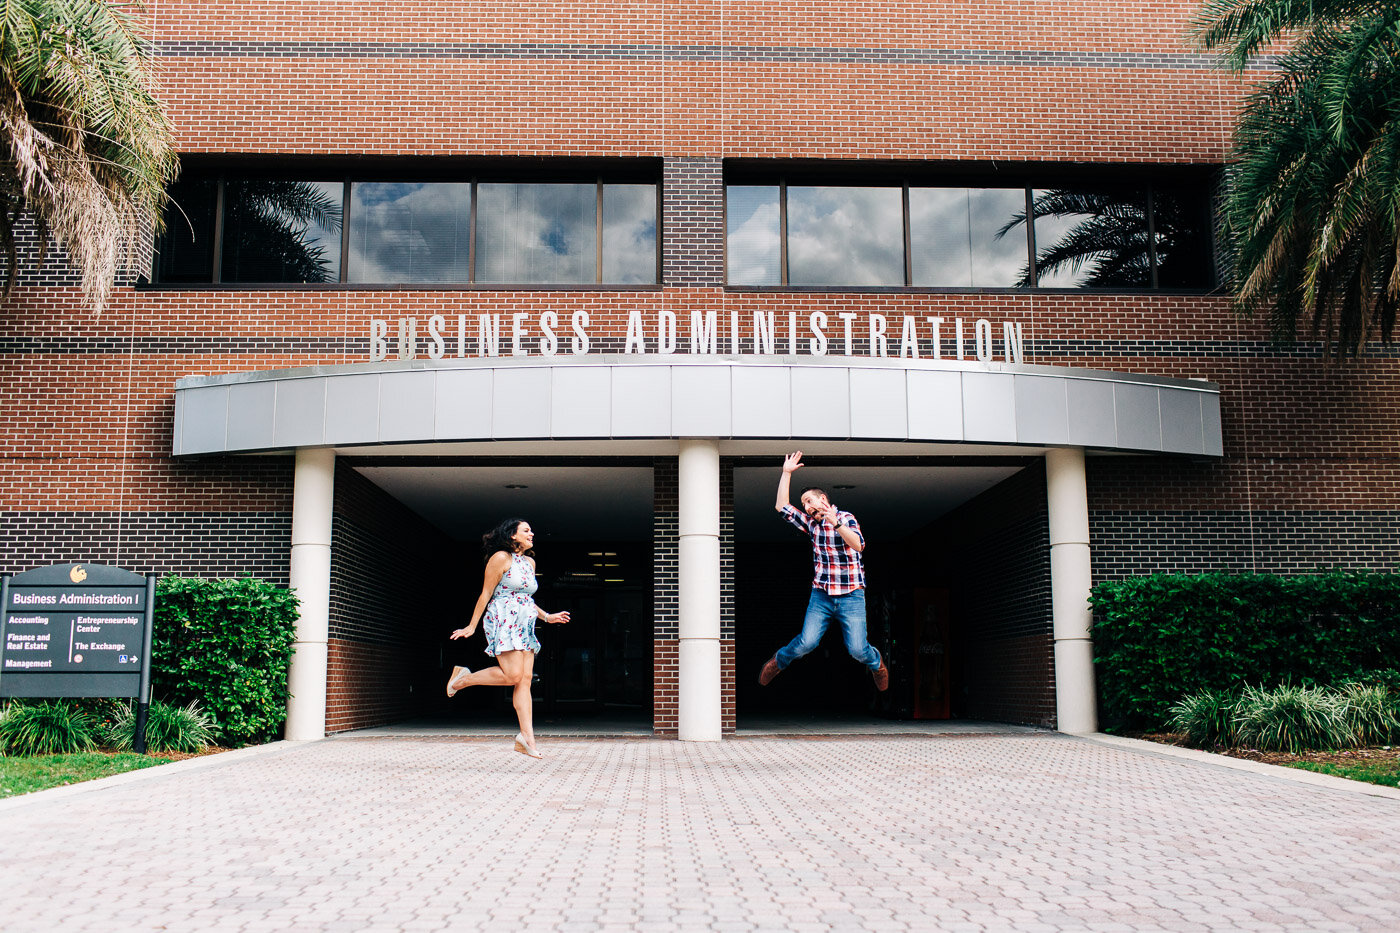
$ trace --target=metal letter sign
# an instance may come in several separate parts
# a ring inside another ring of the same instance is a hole
[[[155,578],[104,565],[62,564],[0,577],[0,696],[58,698],[81,697],[137,697],[136,751],[144,752],[144,720],[149,701],[150,659],[154,604]]]

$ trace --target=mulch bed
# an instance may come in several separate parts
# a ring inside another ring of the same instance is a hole
[[[207,746],[196,752],[162,751],[148,751],[146,756],[172,762],[229,751],[229,748],[214,746]],[[122,753],[109,749],[97,749],[98,754],[114,755]]]
[[[1337,764],[1354,764],[1358,763],[1400,760],[1400,746],[1358,748],[1335,751],[1313,751],[1295,754],[1247,748],[1213,748],[1208,751],[1241,759],[1284,765],[1302,762]],[[1166,744],[1188,747],[1184,735],[1173,733],[1136,733],[1129,737]]]
[[[157,752],[148,752],[148,756],[168,761],[177,761],[229,751],[231,749],[215,746],[207,746],[196,752],[161,751]]]

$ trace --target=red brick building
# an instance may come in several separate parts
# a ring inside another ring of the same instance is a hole
[[[1182,40],[1194,3],[719,4],[187,3],[154,6],[150,36],[185,166],[154,270],[94,318],[61,263],[27,264],[3,312],[3,560],[8,573],[70,559],[197,576],[250,574],[297,587],[304,604],[288,734],[309,736],[445,712],[440,689],[450,664],[478,658],[480,646],[448,642],[479,588],[478,535],[507,514],[528,518],[540,534],[541,605],[572,609],[577,624],[544,632],[538,699],[542,716],[630,717],[681,738],[715,738],[747,720],[813,715],[952,716],[1095,728],[1086,596],[1089,582],[1153,571],[1394,568],[1400,519],[1395,352],[1384,346],[1334,373],[1315,344],[1272,347],[1259,324],[1236,320],[1218,286],[1211,210],[1240,86]],[[806,450],[806,474],[861,520],[868,540],[870,635],[895,671],[891,691],[877,696],[835,640],[765,689],[754,682],[759,664],[797,631],[810,579],[808,546],[770,510],[783,453]],[[505,701],[482,693],[455,708],[472,716]]]

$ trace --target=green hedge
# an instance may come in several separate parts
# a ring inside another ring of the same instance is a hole
[[[236,746],[277,739],[286,716],[287,680],[298,612],[296,598],[289,590],[249,578],[205,580],[168,576],[158,582],[152,657],[152,695],[174,706],[196,702],[212,721],[215,737],[222,743]]]
[[[1294,578],[1263,574],[1156,575],[1098,584],[1092,591],[1096,661],[1106,724],[1159,729],[1170,720],[1170,707],[1185,695],[1211,691],[1235,691],[1247,685],[1272,687],[1278,684],[1337,685],[1400,666],[1400,575],[1336,571]]]

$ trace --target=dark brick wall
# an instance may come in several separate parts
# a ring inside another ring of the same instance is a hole
[[[1393,484],[1400,481],[1400,463],[1388,456],[1326,456],[1307,446],[1284,447],[1274,438],[1266,450],[1214,461],[1090,457],[1086,464],[1090,512],[1093,576],[1096,581],[1153,573],[1245,572],[1308,573],[1334,568],[1393,571],[1400,567],[1400,506]],[[1358,445],[1368,442],[1364,433],[1355,440]]]
[[[1055,714],[1049,549],[1044,461],[1037,461],[938,521],[922,537],[934,543],[930,560],[945,568],[951,582],[954,698],[953,715],[976,719],[1054,726]]]
[[[449,632],[463,622],[461,605],[476,598],[476,573],[463,577],[464,549],[367,480],[343,459],[337,460],[333,514],[327,733],[380,725],[435,711],[444,702],[440,691],[447,675],[443,652]]]
[[[55,563],[81,561],[108,564],[139,572],[211,578],[247,575],[278,585],[288,584],[293,459],[289,457],[212,458],[182,462],[139,454],[121,457],[120,442],[109,439],[76,456],[54,456],[37,449],[12,446],[0,457],[0,482],[5,510],[0,512],[0,568],[11,573]]]
[[[146,11],[181,152],[282,158],[401,156],[648,158],[662,161],[663,286],[644,290],[243,288],[117,288],[110,307],[94,316],[56,252],[41,269],[24,232],[18,288],[0,312],[0,555],[9,570],[76,558],[199,575],[253,574],[285,582],[291,459],[176,462],[169,459],[173,386],[180,377],[363,361],[370,318],[535,311],[588,312],[595,352],[620,351],[630,310],[641,312],[652,348],[658,311],[673,311],[685,333],[691,311],[741,315],[872,314],[1023,322],[1029,362],[1211,380],[1221,384],[1225,456],[1213,464],[1149,458],[1090,458],[1089,489],[1096,579],[1167,569],[1309,570],[1319,566],[1395,568],[1400,514],[1398,347],[1378,343],[1348,367],[1326,366],[1315,342],[1282,351],[1268,342],[1262,322],[1237,320],[1225,295],[859,291],[758,292],[723,287],[724,160],[776,159],[871,167],[998,171],[1004,166],[1219,165],[1227,159],[1231,119],[1247,83],[1229,79],[1181,39],[1196,2],[1057,5],[1055,17],[1026,17],[1024,4],[796,5],[765,0],[747,5],[525,4],[503,17],[477,6],[447,16],[421,3],[379,8],[299,2],[191,0]],[[962,512],[1001,515],[995,533],[967,519],[938,560],[968,575],[985,597],[957,607],[959,629],[979,633],[964,655],[965,712],[1044,721],[1044,554],[1030,546],[1044,498],[1007,487]],[[405,646],[427,636],[405,628],[389,638],[355,610],[356,574],[410,573],[420,558],[412,517],[367,500],[340,502],[333,666],[344,683],[398,711],[419,666]],[[675,729],[675,461],[657,460],[656,636],[657,732]],[[725,686],[749,679],[750,632],[736,642],[733,616],[751,601],[726,589]],[[788,638],[800,619],[802,588],[770,603]],[[726,549],[725,586],[750,562]],[[1018,516],[996,502],[1020,496],[1034,512]],[[386,594],[432,602],[396,580]],[[255,132],[238,115],[258,111]]]
[[[653,598],[654,630],[653,653],[654,660],[653,681],[654,688],[653,729],[656,735],[674,737],[678,729],[678,545],[678,462],[673,458],[656,458],[653,468]]]
[[[678,731],[679,648],[678,611],[678,462],[673,458],[658,458],[654,463],[654,551],[653,602],[654,620],[654,732],[659,736],[674,737]],[[734,575],[735,553],[733,523],[733,463],[721,457],[720,471],[721,625],[721,729],[726,735],[734,732],[736,725],[735,678],[735,596]]]
[[[12,573],[57,563],[84,562],[107,564],[140,573],[174,574],[202,578],[221,578],[247,575],[281,586],[287,586],[291,520],[290,512],[156,512],[135,511],[118,513],[66,512],[0,512],[0,566]]]
[[[1093,574],[1095,582],[1155,573],[1254,572],[1305,574],[1333,568],[1395,571],[1400,564],[1400,512],[1369,510],[1343,511],[1300,510],[1247,512],[1238,510],[1167,510],[1147,512],[1093,510],[1090,515]]]
[[[672,158],[665,161],[663,184],[663,282],[674,287],[723,285],[725,277],[724,206],[722,164],[718,158]]]

